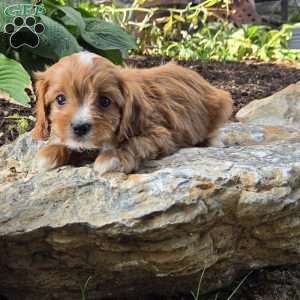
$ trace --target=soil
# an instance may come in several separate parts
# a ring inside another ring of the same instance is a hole
[[[191,293],[188,295],[179,295],[162,298],[152,296],[146,299],[138,299],[141,300],[300,300],[300,266],[294,265],[295,266],[276,267],[257,270],[237,280],[231,286],[219,291],[201,296],[197,299],[194,298]],[[193,291],[195,295],[197,292],[197,287]],[[205,282],[205,273],[202,281]],[[201,285],[200,290],[201,292]]]
[[[1,98],[0,100],[0,146],[5,144],[11,142],[17,138],[22,131],[19,127],[17,119],[14,117],[21,117],[19,118],[25,117],[32,116],[34,109],[32,108],[25,108],[21,106],[14,104],[9,103]],[[34,122],[29,120],[28,121],[28,125],[27,130],[32,130]],[[15,119],[10,119],[11,116]]]
[[[158,297],[154,294],[148,297],[135,299],[133,300],[300,300],[300,266],[295,266],[275,267],[257,270],[247,274],[243,277],[238,279],[230,286],[219,291],[204,295],[199,295],[198,298],[193,296],[192,293],[197,294],[197,289],[196,285],[194,289],[189,295],[177,295],[165,297]],[[205,273],[203,277],[203,282],[205,282]],[[201,284],[200,286],[200,294],[201,292]]]
[[[300,67],[294,65],[251,62],[194,62],[178,62],[183,65],[191,68],[200,73],[203,77],[216,86],[224,89],[231,93],[234,100],[234,109],[235,113],[243,106],[255,99],[261,99],[271,95],[287,86],[300,80]],[[238,290],[231,300],[300,300],[300,266],[283,267],[254,271]],[[14,140],[19,135],[19,131],[16,120],[8,119],[9,116],[16,115],[27,117],[34,114],[33,108],[23,108],[0,99],[0,146]],[[170,60],[159,57],[139,57],[135,56],[127,59],[126,64],[139,68],[156,66],[164,63]],[[227,289],[218,292],[218,298],[215,293],[200,299],[204,300],[212,300],[214,299],[223,300],[227,299],[235,288],[239,283],[241,279]],[[189,300],[193,299],[189,294],[184,296],[176,297],[171,299]],[[27,130],[31,130],[34,122],[29,120]]]
[[[257,270],[250,274],[237,290],[231,298],[230,297],[233,292],[239,285],[243,279],[242,277],[225,290],[219,291],[198,300],[215,300],[217,296],[217,300],[241,300],[300,300],[300,265],[296,265],[292,266],[278,267]],[[194,300],[192,297],[180,300]]]

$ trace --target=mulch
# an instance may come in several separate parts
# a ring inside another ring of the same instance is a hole
[[[179,62],[179,63],[200,73],[206,79],[214,85],[230,92],[234,100],[234,111],[235,113],[243,106],[255,99],[260,99],[269,96],[291,84],[300,80],[300,67],[288,64],[281,64],[250,62],[228,62],[224,63],[220,62],[193,61]],[[16,120],[8,119],[9,116],[29,116],[34,114],[34,108],[24,108],[14,104],[10,104],[5,101],[0,99],[0,146],[14,140],[20,134]],[[138,68],[142,68],[156,66],[168,62],[169,59],[158,57],[133,56],[126,60],[127,64]],[[31,130],[34,122],[29,120],[28,130]]]

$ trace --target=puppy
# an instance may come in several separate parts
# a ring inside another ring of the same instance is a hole
[[[216,131],[230,116],[232,112],[232,99],[228,93],[212,86],[194,71],[180,66],[172,62],[165,65],[148,69],[141,69],[123,68],[115,65],[103,57],[87,52],[83,52],[63,58],[44,72],[36,73],[36,89],[38,98],[36,107],[37,115],[37,121],[33,133],[33,139],[43,139],[50,138],[49,144],[40,150],[36,158],[37,167],[42,170],[50,169],[67,164],[72,150],[102,149],[94,164],[95,170],[102,174],[111,171],[119,171],[127,173],[137,170],[143,161],[152,159],[171,154],[181,147],[195,146],[205,141],[211,141]]]

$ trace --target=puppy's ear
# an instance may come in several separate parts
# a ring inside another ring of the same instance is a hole
[[[118,136],[118,141],[124,141],[140,132],[144,127],[145,114],[150,111],[149,103],[146,99],[146,95],[140,85],[135,82],[130,80],[122,79],[120,85],[121,83],[121,91],[123,95],[124,101],[122,105],[122,116],[119,129]]]
[[[50,136],[49,135],[49,121],[47,115],[46,109],[45,94],[47,90],[47,83],[44,74],[44,72],[38,72],[34,74],[34,76],[36,80],[36,86],[35,84],[36,89],[37,99],[36,108],[37,120],[34,128],[32,134],[33,139],[39,140],[40,139],[45,139]]]
[[[135,102],[133,93],[126,81],[122,81],[121,84],[121,89],[124,99],[124,101],[122,109],[122,116],[121,120],[118,134],[118,138],[120,141],[128,139],[129,137],[133,135],[134,131],[133,125],[133,121],[135,118],[135,113],[134,102]]]

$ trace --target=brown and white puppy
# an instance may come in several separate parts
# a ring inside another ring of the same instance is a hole
[[[36,73],[37,107],[37,120],[33,133],[33,139],[45,139],[50,137],[50,143],[39,151],[36,161],[39,169],[50,169],[67,164],[72,150],[97,149],[104,149],[97,158],[94,165],[96,170],[101,174],[110,171],[120,171],[128,173],[138,169],[143,161],[152,159],[171,154],[181,147],[193,146],[212,138],[217,130],[230,116],[232,112],[232,99],[228,93],[214,87],[195,72],[172,63],[148,69],[135,69],[116,66],[106,59],[88,52],[83,52],[63,58],[44,72]]]

